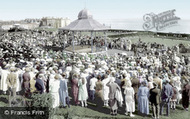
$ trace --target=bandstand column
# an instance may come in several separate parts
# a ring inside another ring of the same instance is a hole
[[[106,32],[104,32],[104,36],[105,46],[105,51],[107,51],[107,42],[106,38],[107,36]]]
[[[91,30],[91,53],[93,53],[93,32]]]
[[[74,44],[74,30],[73,32],[73,37],[72,41],[73,49],[73,53],[75,51]]]

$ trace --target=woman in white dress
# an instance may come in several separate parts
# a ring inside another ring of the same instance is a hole
[[[135,106],[134,93],[135,95],[133,87],[131,87],[132,85],[131,81],[127,81],[125,85],[126,85],[124,92],[125,96],[126,111],[126,113],[124,114],[128,115],[128,111],[130,113],[130,117],[134,117],[135,116],[131,113],[135,111]]]
[[[102,81],[103,87],[103,96],[104,102],[104,106],[108,107],[108,103],[109,97],[108,98],[109,91],[109,87],[106,85],[110,80],[106,74],[105,77]]]
[[[182,98],[182,94],[180,93],[181,91],[181,84],[180,77],[177,77],[177,81],[174,82],[174,87],[176,87],[178,92],[179,92],[177,95],[177,104],[179,104],[179,103]]]
[[[79,89],[78,100],[81,101],[81,104],[83,108],[84,106],[87,107],[87,101],[86,101],[88,98],[88,94],[86,85],[87,81],[86,81],[85,77],[82,77],[81,80],[80,78],[78,83]]]
[[[59,92],[60,84],[60,75],[56,74],[54,78],[54,79],[50,85],[50,91],[52,95],[52,96],[54,99],[53,104],[53,108],[55,108],[59,106],[60,102]]]

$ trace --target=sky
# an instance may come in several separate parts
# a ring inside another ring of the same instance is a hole
[[[175,14],[182,19],[190,19],[190,14],[189,16],[190,8],[190,0],[1,0],[0,3],[0,20],[21,20],[27,18],[31,18],[54,17],[63,17],[63,18],[67,17],[72,20],[78,19],[77,18],[78,14],[82,9],[86,8],[90,11],[94,18],[98,20],[129,19],[142,19],[145,14],[153,12],[153,13],[157,14],[165,11],[174,9],[176,10]]]

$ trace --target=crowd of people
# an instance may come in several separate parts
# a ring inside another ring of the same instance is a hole
[[[53,33],[32,31],[28,33],[6,33],[1,35],[0,42],[1,53],[0,66],[0,90],[7,95],[7,91],[14,96],[17,94],[23,95],[25,97],[29,97],[34,93],[51,93],[54,100],[53,103],[53,108],[60,107],[70,107],[70,103],[84,107],[88,107],[88,101],[93,103],[100,108],[103,106],[110,107],[110,115],[117,115],[118,108],[125,107],[126,111],[125,114],[134,117],[133,113],[137,104],[137,109],[140,115],[144,116],[149,115],[150,105],[152,108],[153,118],[159,118],[159,116],[163,114],[164,105],[167,105],[166,114],[170,116],[170,108],[175,110],[177,104],[182,104],[184,110],[188,111],[190,96],[190,87],[189,80],[190,82],[189,69],[190,65],[189,58],[183,55],[178,57],[179,52],[163,45],[153,44],[148,48],[143,46],[144,51],[136,53],[139,44],[135,44],[135,48],[131,48],[131,40],[124,41],[129,51],[134,50],[134,55],[130,55],[120,53],[113,55],[104,54],[76,53],[67,53],[65,52],[48,50],[43,47],[46,44],[53,44],[56,46],[61,46],[63,42],[58,40],[66,36],[63,35],[57,36]],[[115,42],[110,42],[110,48],[113,48]],[[142,44],[142,41],[138,42]]]

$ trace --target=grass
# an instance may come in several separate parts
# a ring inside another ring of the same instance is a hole
[[[172,46],[182,43],[188,45],[186,44],[190,44],[190,39],[186,40],[174,40],[167,38],[152,37],[152,35],[146,35],[145,36],[146,32],[138,32],[138,34],[137,35],[124,37],[124,38],[131,39],[132,43],[134,43],[138,42],[139,38],[140,37],[142,41],[147,42],[153,43],[156,42],[160,44],[164,44],[168,46]],[[38,28],[36,29],[43,30],[41,29],[48,31],[56,31],[59,29],[55,28]],[[103,36],[104,38],[104,32],[96,32],[96,36]],[[91,36],[91,33],[89,32],[81,32],[81,36],[82,35],[86,35]],[[107,36],[116,34],[118,33],[112,32],[106,32]],[[95,36],[95,32],[93,32],[93,37]],[[80,32],[79,32],[77,32],[79,36]],[[115,38],[110,38],[113,39]]]
[[[137,109],[134,114],[135,114],[135,117],[131,118],[131,117],[125,115],[125,106],[121,107],[119,107],[118,114],[117,116],[112,116],[108,113],[110,112],[109,108],[105,107],[97,107],[92,103],[88,103],[88,107],[86,108],[84,107],[71,105],[71,107],[69,108],[56,108],[56,112],[54,116],[54,119],[110,119],[108,118],[113,119],[151,119],[152,111],[151,112],[151,107],[149,107],[150,109],[150,115],[147,117],[143,117],[139,115]],[[184,111],[181,105],[178,105],[176,110],[171,110],[170,116],[168,117],[164,116],[160,116],[160,119],[189,119],[190,115],[190,112]],[[8,97],[7,95],[0,95],[0,107],[8,106],[8,103],[5,101],[9,98]],[[164,112],[165,114],[165,109]],[[3,99],[5,100],[2,100]]]
[[[127,38],[131,39],[132,43],[135,43],[139,41],[139,37],[140,37],[143,42],[147,42],[154,43],[155,42],[160,44],[164,44],[171,47],[172,46],[182,43],[186,45],[189,44],[190,44],[190,38],[189,41],[183,40],[175,40],[164,38],[156,38],[148,36],[139,36],[137,37],[138,36],[134,37],[124,37]]]
[[[86,108],[79,106],[71,106],[71,108],[62,108],[57,110],[56,112],[56,116],[58,117],[66,115],[68,115],[65,117],[70,118],[77,117],[82,119],[87,118],[100,119],[104,118],[103,119],[113,118],[118,119],[123,119],[132,118],[128,116],[127,116],[123,113],[125,113],[124,106],[123,108],[119,108],[118,113],[120,113],[116,116],[111,116],[109,113],[109,109],[104,107],[100,108],[98,108],[90,106],[87,108]],[[178,104],[177,109],[178,110],[171,110],[170,116],[168,117],[164,116],[160,116],[160,119],[189,119],[190,113],[190,112],[184,111],[180,104],[179,106]],[[151,119],[152,112],[151,114],[146,117],[145,117],[138,115],[137,109],[134,114],[136,116],[131,119]],[[150,111],[151,113],[151,110]]]

